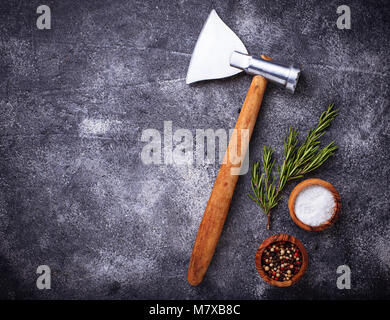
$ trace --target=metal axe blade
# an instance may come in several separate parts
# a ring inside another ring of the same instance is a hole
[[[233,31],[223,22],[214,9],[213,9],[209,15],[203,27],[198,39],[192,55],[186,79],[187,84],[203,80],[216,79],[230,77],[243,71],[229,65],[232,52],[236,51],[247,54],[248,52],[243,43]]]

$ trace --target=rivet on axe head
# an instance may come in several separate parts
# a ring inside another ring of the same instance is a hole
[[[194,49],[187,74],[186,83],[188,84],[199,81],[229,77],[244,71],[249,74],[254,75],[235,127],[237,135],[230,140],[225,157],[226,161],[221,166],[204,213],[195,241],[187,275],[188,282],[192,285],[200,284],[212,259],[219,240],[238,178],[237,173],[233,174],[243,161],[237,165],[236,161],[230,161],[230,155],[234,154],[233,158],[239,155],[239,159],[244,159],[257,117],[268,80],[282,85],[291,92],[295,91],[300,72],[296,67],[288,67],[272,61],[267,57],[256,58],[249,55],[247,50],[242,42],[237,36],[219,17],[216,12],[212,10],[201,32]],[[241,141],[244,136],[248,138],[246,142]]]

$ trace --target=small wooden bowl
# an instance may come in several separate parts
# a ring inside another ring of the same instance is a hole
[[[256,268],[261,277],[268,283],[275,286],[282,287],[286,287],[290,286],[299,281],[305,272],[307,268],[308,262],[308,255],[306,250],[303,245],[299,240],[292,236],[285,234],[277,234],[279,235],[274,235],[266,239],[259,247],[256,254]],[[269,277],[263,269],[261,263],[261,259],[263,252],[267,246],[271,244],[280,241],[285,241],[290,242],[296,245],[300,251],[302,255],[302,264],[300,269],[298,273],[291,278],[291,280],[285,281],[277,281]]]
[[[292,219],[297,225],[303,229],[310,231],[320,231],[325,229],[332,225],[336,221],[338,217],[341,206],[341,202],[339,194],[333,185],[328,182],[321,179],[306,179],[297,185],[292,191],[290,195],[288,204],[290,215]],[[332,216],[329,220],[318,226],[311,226],[304,223],[298,219],[295,213],[295,201],[299,193],[305,188],[312,185],[319,185],[329,190],[332,194],[334,198],[335,204],[334,212]]]

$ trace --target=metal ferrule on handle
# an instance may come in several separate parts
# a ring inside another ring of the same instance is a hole
[[[244,70],[246,73],[254,75],[260,75],[264,77],[270,81],[281,85],[285,87],[290,92],[294,93],[299,77],[300,73],[300,69],[293,66],[287,66],[260,58],[255,57],[236,51],[234,51],[231,56],[230,61],[230,66]]]

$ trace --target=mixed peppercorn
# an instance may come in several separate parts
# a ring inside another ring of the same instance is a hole
[[[302,261],[302,255],[300,251],[296,245],[290,242],[286,241],[280,241],[271,244],[264,249],[261,260],[263,269],[268,276],[270,278],[277,281],[286,281],[291,280],[292,277],[298,273],[301,267]]]

